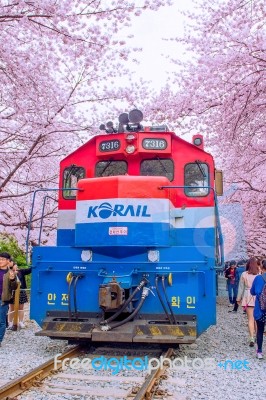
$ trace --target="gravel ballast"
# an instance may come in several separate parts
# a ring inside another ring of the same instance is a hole
[[[193,400],[199,399],[206,400],[241,400],[245,399],[252,400],[264,399],[266,395],[266,357],[262,360],[256,360],[256,347],[249,347],[247,325],[247,319],[240,306],[237,313],[229,313],[227,297],[217,297],[217,325],[211,327],[197,339],[195,345],[181,345],[180,350],[176,352],[179,360],[176,368],[168,369],[169,381],[165,380],[161,387],[166,388],[170,396],[160,398],[176,400],[182,399]],[[8,331],[0,349],[0,363],[2,372],[0,380],[0,386],[7,380],[15,379],[59,353],[69,348],[66,341],[52,340],[48,338],[33,335],[40,328],[32,321],[26,320],[26,328],[16,332]],[[91,397],[72,397],[68,395],[47,395],[45,396],[35,388],[34,395],[35,400],[54,400],[74,398],[78,399],[93,398]],[[212,358],[212,368],[199,368],[205,358]],[[33,399],[32,395],[23,394],[17,399]],[[189,360],[188,367],[182,367],[181,364],[185,359]],[[264,336],[263,348],[266,356],[266,336]],[[120,371],[123,376],[128,371]],[[110,398],[107,390],[106,399]],[[190,364],[194,361],[194,367]]]

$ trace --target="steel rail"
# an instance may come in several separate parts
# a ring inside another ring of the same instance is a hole
[[[7,399],[11,399],[14,397],[19,395],[31,387],[40,383],[44,379],[52,373],[52,371],[57,371],[61,369],[62,362],[55,370],[54,365],[54,357],[24,375],[18,378],[9,382],[0,388],[0,399],[4,400]],[[83,347],[79,345],[61,354],[57,359],[61,361],[67,358],[71,358],[79,354]]]
[[[164,375],[165,371],[168,367],[168,365],[163,364],[162,368],[158,368],[155,370],[150,374],[148,376],[145,380],[144,384],[142,385],[137,394],[134,398],[133,400],[148,400],[152,399],[153,394],[156,384],[157,386],[158,380],[163,375]],[[173,354],[174,353],[174,349],[173,348],[169,348],[163,357],[166,358],[170,358]]]

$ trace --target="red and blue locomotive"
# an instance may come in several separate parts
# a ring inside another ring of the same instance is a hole
[[[216,321],[216,269],[222,262],[223,246],[216,197],[222,186],[221,174],[215,170],[213,157],[203,150],[203,139],[201,135],[194,135],[192,143],[188,143],[163,126],[142,127],[142,113],[137,109],[120,115],[118,130],[110,122],[100,127],[105,133],[94,137],[63,160],[60,165],[60,175],[58,193],[58,221],[56,246],[37,246],[33,248],[32,268],[31,318],[36,320],[43,329],[37,334],[76,341],[109,342],[166,343],[171,344],[190,343]]]

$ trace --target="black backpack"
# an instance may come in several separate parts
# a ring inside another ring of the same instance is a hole
[[[266,276],[262,275],[263,280],[265,281],[262,291],[259,296],[259,300],[260,308],[261,310],[266,312]]]

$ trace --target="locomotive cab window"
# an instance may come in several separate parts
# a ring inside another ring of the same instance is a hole
[[[172,160],[170,159],[162,159],[158,157],[154,159],[143,160],[140,167],[140,175],[145,176],[163,176],[167,177],[170,181],[172,181],[174,177],[174,164]]]
[[[185,170],[184,183],[185,186],[191,186],[191,188],[185,188],[185,195],[192,197],[201,197],[209,195],[209,188],[206,186],[209,186],[209,169],[207,164],[199,161],[194,162],[196,163],[190,163],[185,166]]]
[[[109,160],[105,161],[101,161],[96,164],[95,175],[97,177],[116,176],[121,175],[125,175],[127,172],[127,162],[125,161],[112,160]]]
[[[63,197],[66,199],[75,199],[77,191],[75,190],[70,190],[67,188],[69,188],[73,189],[77,187],[77,184],[79,180],[85,177],[85,171],[83,167],[79,167],[74,165],[72,165],[64,169],[63,176],[63,187],[67,189],[63,191]]]

